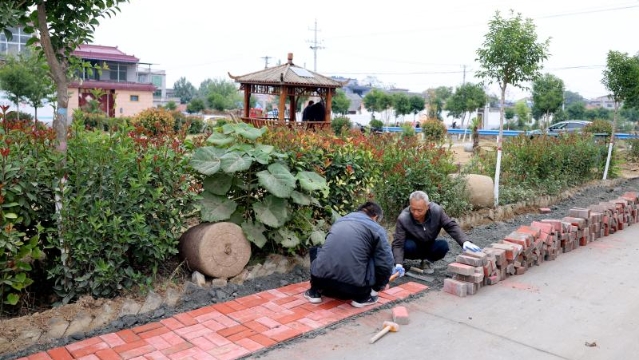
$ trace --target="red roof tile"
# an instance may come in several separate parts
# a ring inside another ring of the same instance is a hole
[[[83,59],[113,61],[129,63],[138,63],[139,59],[134,56],[126,54],[115,47],[109,46],[98,45],[82,44],[72,54]]]

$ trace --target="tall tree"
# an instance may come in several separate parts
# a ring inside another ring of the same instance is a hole
[[[392,106],[394,110],[396,120],[399,116],[403,116],[411,113],[411,104],[410,99],[408,95],[404,93],[397,93],[392,95]]]
[[[584,102],[574,102],[567,106],[566,111],[568,118],[576,120],[585,119],[586,107]]]
[[[338,88],[335,95],[336,96],[332,97],[331,103],[332,101],[331,107],[334,112],[341,115],[347,115],[351,102],[344,91]],[[298,105],[302,105],[299,103],[298,101]]]
[[[382,104],[382,98],[385,94],[384,92],[378,89],[373,89],[364,96],[363,101],[364,106],[367,111],[371,112],[372,119],[376,118],[375,117],[375,112],[379,112],[383,111]]]
[[[483,107],[487,102],[488,98],[482,86],[477,84],[465,83],[456,89],[454,93],[447,100],[444,108],[449,111],[450,114],[457,118],[461,118],[460,126],[463,128],[467,117],[469,117],[471,112],[475,111],[479,108]],[[466,132],[464,132],[463,140],[465,140]]]
[[[4,90],[9,101],[15,104],[19,120],[19,103],[26,101],[29,94],[29,87],[31,86],[31,82],[34,80],[30,73],[29,68],[26,66],[24,61],[21,61],[20,57],[9,56],[6,60],[6,63],[0,69],[0,88]]]
[[[67,0],[63,1],[51,0],[3,0],[0,9],[0,28],[10,39],[11,35],[7,28],[23,26],[25,33],[34,35],[27,44],[35,44],[38,52],[46,58],[49,68],[49,74],[56,85],[57,103],[57,108],[53,123],[58,144],[58,149],[66,154],[67,141],[68,113],[68,90],[70,70],[79,64],[79,60],[70,55],[80,44],[92,42],[94,29],[99,23],[98,19],[107,16],[111,17],[119,11],[119,4],[129,0]]]
[[[444,108],[445,104],[448,99],[452,94],[452,87],[439,86],[441,87],[427,89],[424,93],[428,107],[428,118],[433,119],[437,119],[442,120],[441,112]]]
[[[415,116],[421,111],[424,110],[425,106],[425,99],[421,96],[417,95],[413,95],[409,97],[411,108],[411,112],[413,115],[413,120],[415,120]]]
[[[542,122],[541,128],[546,129],[549,124],[550,116],[555,114],[559,110],[561,109],[563,103],[564,91],[565,90],[563,80],[551,74],[545,74],[533,82],[532,96],[533,98],[533,112],[542,114],[541,118]]]
[[[174,93],[176,97],[180,98],[180,103],[185,104],[189,103],[196,95],[197,91],[193,84],[184,77],[180,77],[174,84],[173,87]]]
[[[203,94],[210,108],[220,111],[240,108],[242,101],[242,97],[239,93],[235,83],[224,79],[214,79],[216,80],[207,79],[201,84],[200,93]]]
[[[603,73],[602,83],[610,93],[610,95],[614,101],[614,111],[612,129],[606,162],[603,177],[604,181],[607,177],[607,175],[614,142],[618,111],[620,104],[625,101],[629,103],[639,103],[639,58],[627,56],[628,54],[615,51],[609,51],[607,58],[607,66]]]
[[[520,13],[516,14],[511,9],[509,18],[503,18],[498,10],[489,23],[489,30],[485,37],[482,47],[477,50],[478,60],[481,69],[475,73],[477,77],[485,79],[490,83],[497,82],[501,91],[500,122],[499,135],[497,141],[497,159],[495,175],[495,207],[499,202],[499,181],[502,151],[505,96],[507,86],[511,85],[521,88],[525,88],[522,83],[536,79],[540,74],[542,63],[548,56],[549,39],[542,42],[538,42],[535,25],[530,18],[523,19]]]
[[[587,101],[584,97],[579,94],[579,93],[566,90],[564,93],[564,107],[567,107],[575,103],[579,103],[580,102],[585,104]]]

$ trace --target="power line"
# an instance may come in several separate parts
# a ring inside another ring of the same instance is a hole
[[[336,36],[329,38],[332,39],[339,39],[357,37],[364,37],[386,35],[400,34],[444,30],[454,29],[456,30],[466,28],[471,28],[479,26],[485,26],[486,22],[478,23],[473,24],[444,26],[440,27],[420,28],[382,32],[360,33],[355,33]],[[635,4],[631,5],[626,5],[608,8],[576,11],[529,17],[533,19],[540,19],[561,17],[579,15],[606,12],[624,10],[635,8],[639,8],[639,5]]]
[[[260,57],[265,60],[265,67],[263,68],[267,69],[268,68],[269,60],[269,59],[273,58],[269,56],[262,56],[264,57]]]

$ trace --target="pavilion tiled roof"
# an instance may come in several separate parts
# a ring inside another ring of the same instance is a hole
[[[237,76],[229,75],[232,79],[239,83],[244,83],[268,85],[279,85],[284,84],[302,86],[315,86],[333,88],[343,87],[344,83],[331,78],[295,65],[292,61],[292,54],[289,54],[289,58],[287,63],[277,66],[268,68],[248,74]]]
[[[118,49],[117,47],[100,45],[82,44],[72,54],[82,59],[120,62],[127,63],[138,63],[139,59],[134,56],[126,54]]]

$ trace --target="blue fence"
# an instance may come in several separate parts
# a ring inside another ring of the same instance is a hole
[[[620,140],[629,139],[635,139],[639,138],[639,135],[635,134],[621,133],[615,133],[615,137]],[[503,130],[503,136],[506,137],[517,136],[521,134],[527,134],[527,131],[515,130]],[[471,131],[467,129],[455,129],[449,128],[447,130],[448,134],[455,135],[461,135],[465,133],[470,135]],[[479,135],[482,136],[495,136],[495,137],[499,134],[499,130],[479,130]],[[401,132],[403,128],[399,127],[383,127],[383,132]],[[421,132],[421,128],[415,128],[416,132]]]

